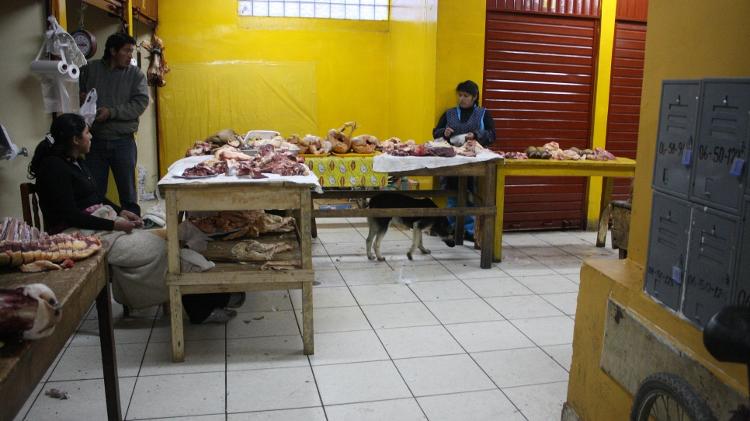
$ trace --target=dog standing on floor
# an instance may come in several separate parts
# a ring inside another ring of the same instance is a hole
[[[369,232],[366,241],[366,247],[368,259],[381,261],[385,260],[380,251],[381,242],[387,231],[392,219],[412,229],[412,244],[407,256],[409,260],[413,260],[413,254],[418,247],[423,254],[429,254],[430,250],[426,249],[422,243],[422,232],[429,229],[440,237],[448,247],[454,247],[455,244],[447,217],[439,216],[435,217],[368,217]],[[397,193],[381,193],[371,198],[368,207],[372,209],[409,208],[437,208],[436,204],[428,198],[419,199]]]

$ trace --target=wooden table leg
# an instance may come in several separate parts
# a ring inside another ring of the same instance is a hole
[[[599,215],[600,219],[604,211],[610,204],[613,191],[613,188],[615,179],[612,177],[603,177],[603,187],[601,200],[600,204]]]
[[[498,165],[496,172],[495,200],[496,202],[496,211],[494,227],[494,250],[493,255],[495,263],[502,261],[503,224],[504,222],[504,204],[505,182],[505,175],[502,168],[502,165]]]
[[[484,269],[491,268],[492,264],[495,245],[494,238],[495,232],[495,228],[493,224],[495,218],[494,214],[480,216],[482,233],[481,231],[482,245],[480,267]],[[483,199],[483,206],[488,207],[495,206],[496,199],[495,198],[496,191],[495,187],[496,181],[496,164],[487,164],[485,168]],[[477,232],[474,234],[479,237],[480,233]]]
[[[98,315],[98,320],[103,372],[108,420],[113,421],[122,421],[119,391],[119,383],[117,370],[116,351],[114,339],[109,280],[106,280],[105,285],[99,293],[96,300],[96,304]]]
[[[312,292],[313,288],[312,282],[308,281],[304,281],[302,284],[302,307],[303,329],[303,353],[306,355],[310,355],[314,354],[314,338],[313,315],[313,296]]]
[[[458,177],[458,184],[457,207],[466,207],[467,197],[467,177],[463,176]],[[455,220],[455,224],[454,239],[456,245],[463,245],[464,235],[464,215],[462,214],[456,216]]]
[[[184,362],[184,348],[183,325],[183,318],[182,314],[183,310],[180,287],[178,286],[169,286],[170,300],[170,309],[171,341],[173,362]]]

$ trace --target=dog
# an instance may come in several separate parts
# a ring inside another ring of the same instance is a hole
[[[366,241],[366,247],[368,259],[381,261],[385,260],[380,251],[381,242],[387,231],[392,219],[412,229],[412,244],[407,256],[409,260],[413,260],[413,254],[417,248],[424,254],[429,254],[430,250],[426,249],[422,243],[422,231],[428,229],[441,238],[448,247],[454,247],[455,244],[449,222],[447,217],[368,217],[369,232]],[[428,198],[419,199],[397,193],[381,193],[371,198],[368,207],[372,209],[413,208],[437,208],[436,204]]]

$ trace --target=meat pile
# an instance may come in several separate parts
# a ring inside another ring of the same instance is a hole
[[[203,232],[210,235],[216,233],[233,232],[223,238],[227,240],[249,237],[256,238],[263,234],[270,233],[277,233],[290,232],[295,230],[295,220],[291,217],[284,217],[266,213],[262,210],[252,210],[248,211],[223,211],[213,216],[194,218],[190,218],[190,221]]]
[[[296,146],[299,148],[299,153],[303,154],[322,155],[327,155],[332,150],[332,145],[330,141],[322,139],[319,137],[311,134],[307,134],[302,138],[295,134],[286,139],[287,142]]]
[[[203,140],[195,141],[194,145],[186,151],[185,157],[194,156],[199,156],[211,154],[225,145],[228,145],[235,148],[239,148],[241,146],[243,138],[232,129],[224,129],[215,134],[210,136]]]
[[[279,135],[269,139],[265,138],[248,139],[247,142],[246,147],[250,149],[259,149],[264,146],[271,145],[275,149],[285,150],[293,152],[298,152],[301,148],[296,144],[284,138]]]
[[[404,142],[398,137],[391,137],[391,138],[384,140],[381,144],[379,149],[384,153],[389,154],[395,156],[414,156],[416,152],[416,142],[410,139]]]
[[[240,261],[266,261],[271,260],[276,254],[291,250],[294,248],[288,243],[284,242],[262,243],[254,240],[245,240],[247,241],[242,241],[233,246],[231,250],[233,257]]]
[[[270,173],[285,176],[309,175],[309,169],[304,164],[304,159],[287,150],[276,150],[270,143],[260,147],[257,154],[252,156],[244,153],[238,149],[228,145],[223,146],[214,151],[214,158],[197,164],[183,171],[182,177],[192,177],[204,175],[214,175],[223,174],[227,175],[248,176],[254,179],[268,178],[262,173]]]
[[[0,267],[19,267],[22,272],[37,272],[45,270],[57,270],[72,267],[75,261],[85,259],[93,254],[101,248],[101,243],[99,239],[93,236],[84,236],[80,234],[57,234],[52,236],[26,224],[21,220],[14,218],[6,217],[0,227]]]
[[[550,142],[540,147],[529,146],[525,152],[525,157],[531,159],[571,160],[584,160],[607,161],[617,159],[614,155],[602,148],[588,149],[581,149],[574,147],[567,149],[562,149],[557,142]],[[506,158],[513,159],[513,158],[506,153]]]
[[[393,137],[382,142],[380,149],[385,153],[395,156],[425,156],[448,157],[461,156],[474,157],[485,149],[475,140],[468,140],[465,144],[460,147],[456,147],[444,141],[431,141],[424,144],[417,145],[414,140],[409,140],[402,142],[399,138]]]

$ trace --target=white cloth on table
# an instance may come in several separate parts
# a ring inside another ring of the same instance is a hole
[[[175,162],[168,168],[168,172],[158,183],[159,186],[180,184],[224,184],[228,183],[237,184],[272,184],[284,182],[311,186],[316,192],[323,193],[317,176],[312,171],[308,170],[308,175],[302,176],[283,176],[275,174],[263,173],[267,178],[261,179],[253,179],[249,177],[221,174],[213,177],[189,179],[180,178],[185,169],[195,166],[199,163],[213,158],[212,154],[202,156],[194,156],[183,158]]]
[[[419,156],[395,156],[386,154],[376,155],[373,159],[373,170],[377,172],[398,172],[456,166],[466,164],[483,162],[503,158],[498,154],[488,150],[483,150],[474,157],[458,156],[451,157]]]

